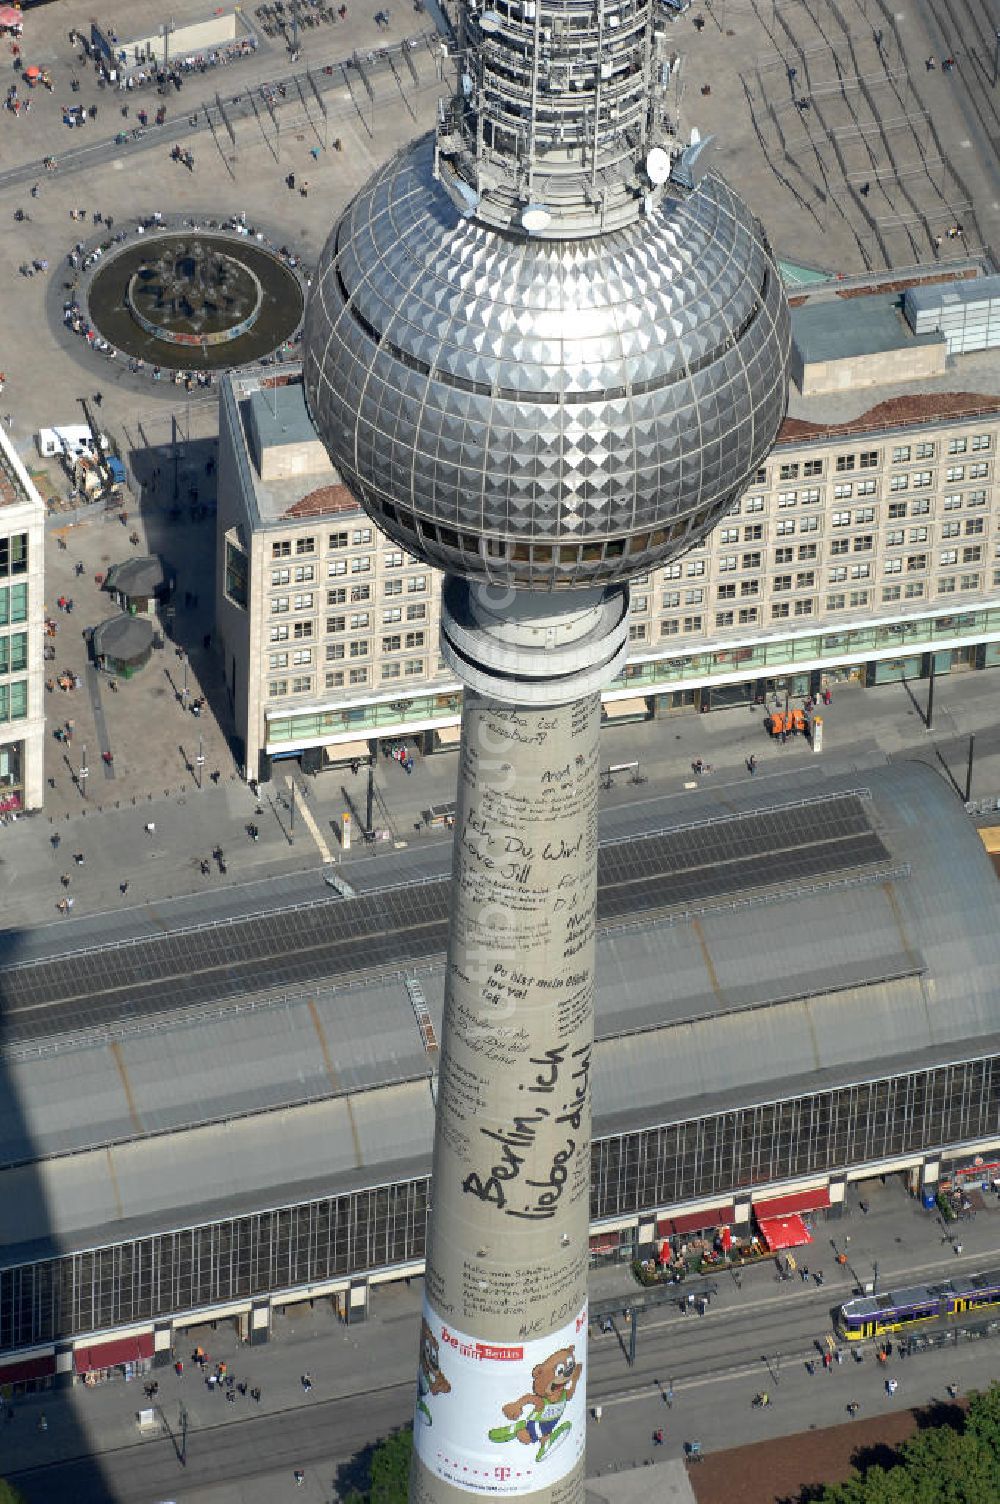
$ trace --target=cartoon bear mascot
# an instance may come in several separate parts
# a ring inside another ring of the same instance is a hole
[[[451,1385],[440,1370],[438,1343],[426,1319],[422,1319],[418,1384],[417,1415],[422,1422],[428,1426],[432,1425],[432,1415],[426,1397],[451,1392]]]
[[[526,1445],[538,1445],[535,1461],[540,1462],[572,1429],[571,1422],[562,1419],[566,1407],[573,1396],[582,1374],[582,1365],[578,1364],[573,1346],[555,1352],[532,1370],[532,1390],[503,1406],[503,1412],[513,1424],[494,1428],[489,1431],[490,1440],[497,1442],[516,1440]]]

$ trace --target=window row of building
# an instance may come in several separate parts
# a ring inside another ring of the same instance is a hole
[[[28,1348],[81,1334],[128,1326],[281,1291],[292,1292],[339,1277],[364,1276],[420,1262],[425,1254],[429,1179],[421,1177],[230,1217],[0,1270],[0,1352]],[[996,1131],[999,1060],[986,1057],[596,1138],[592,1151],[591,1221],[635,1219],[706,1197],[730,1197],[755,1186],[915,1158],[976,1141]]]

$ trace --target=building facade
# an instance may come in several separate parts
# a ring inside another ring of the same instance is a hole
[[[227,376],[221,384],[217,532],[217,631],[247,777],[268,779],[271,759],[306,753],[307,765],[317,770],[328,760],[342,761],[369,753],[364,725],[357,735],[323,729],[331,715],[342,725],[341,706],[374,707],[358,713],[386,715],[398,733],[410,729],[406,706],[416,689],[442,684],[437,713],[457,729],[460,717],[460,693],[439,656],[440,576],[397,547],[378,530],[342,484],[315,433],[305,408],[299,367],[285,367],[264,384],[256,377]]]
[[[870,288],[850,298],[834,283],[795,300],[792,331],[797,385],[775,450],[706,544],[632,582],[630,663],[603,698],[606,719],[634,719],[752,702],[773,692],[805,696],[846,679],[872,685],[1000,664],[1000,500],[994,476],[1000,431],[1000,351],[950,355],[945,334],[913,333],[902,314],[903,293]],[[340,481],[323,455],[286,495],[283,510],[267,512],[241,413],[260,381],[238,377],[224,383],[221,404],[219,628],[236,670],[226,665],[249,777],[268,772],[269,759],[302,755],[311,768],[365,754],[375,738],[420,737],[425,752],[456,743],[462,693],[438,649],[440,575],[415,561],[375,529],[342,486],[327,503],[316,493]],[[245,555],[251,606],[237,607],[225,584],[227,529],[245,539],[229,557]],[[298,368],[289,366],[270,379],[300,393]],[[304,406],[298,421],[312,432]]]
[[[0,813],[15,813],[42,807],[44,788],[44,504],[4,429],[0,424]]]

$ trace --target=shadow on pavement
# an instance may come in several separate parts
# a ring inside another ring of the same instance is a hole
[[[0,1475],[15,1483],[30,1504],[51,1504],[60,1496],[48,1469],[60,1458],[75,1457],[79,1490],[74,1504],[114,1504],[118,1493],[109,1485],[99,1459],[89,1457],[91,1439],[86,1417],[87,1391],[76,1385],[71,1345],[84,1304],[74,1298],[82,1270],[73,1268],[46,1177],[46,1151],[38,1136],[56,1103],[27,1095],[17,1073],[20,1059],[36,1052],[13,1041],[10,1026],[12,1008],[7,967],[16,966],[23,943],[23,931],[7,931],[3,936],[0,984],[0,1393],[4,1402],[0,1423]],[[29,1353],[15,1360],[13,1353]]]

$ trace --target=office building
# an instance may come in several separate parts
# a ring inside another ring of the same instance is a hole
[[[989,668],[1000,663],[1000,500],[993,481],[1000,433],[1000,351],[992,347],[950,354],[948,329],[913,331],[904,311],[905,292],[897,277],[890,292],[874,284],[831,283],[796,297],[792,315],[793,380],[788,413],[776,447],[710,538],[679,560],[641,574],[632,584],[629,664],[603,697],[605,719],[616,721],[751,703],[762,694],[806,695],[847,680],[871,686],[943,673]],[[270,520],[269,546],[259,546],[258,631],[252,656],[249,633],[234,683],[252,686],[253,709],[240,709],[252,775],[258,752],[334,761],[361,753],[377,738],[417,737],[426,752],[457,743],[462,688],[437,649],[441,574],[418,564],[370,524],[358,507],[327,528],[279,510]],[[293,589],[299,536],[318,549],[311,607],[312,663],[296,676],[272,633],[292,632],[310,594]],[[223,455],[241,453],[244,495],[261,489],[241,423],[233,428],[223,396]],[[314,480],[301,477],[286,489],[286,508],[304,500]],[[259,526],[254,508],[239,502],[242,535],[249,540]],[[287,565],[269,555],[276,543],[290,546]],[[257,378],[233,378],[234,390],[254,387]],[[922,291],[949,297],[947,280]],[[980,275],[959,286],[991,285]],[[277,379],[298,381],[296,367]]]
[[[44,684],[45,607],[44,602],[44,504],[14,448],[7,431],[0,424],[0,813],[38,809],[43,805],[45,725]]]

